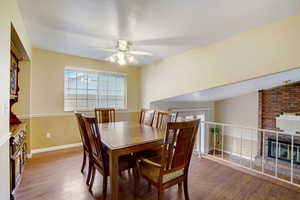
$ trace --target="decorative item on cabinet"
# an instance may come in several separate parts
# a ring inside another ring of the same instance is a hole
[[[18,102],[18,98],[19,86],[18,82],[19,64],[19,60],[16,53],[15,53],[16,51],[14,47],[13,43],[12,42],[11,53],[11,58],[10,77],[10,124],[20,124],[21,122],[18,118],[12,111],[12,106],[16,103]]]
[[[26,123],[22,123],[20,124],[16,124],[11,126],[10,129],[11,134],[10,141],[10,179],[11,195],[11,199],[14,199],[14,195],[15,191],[21,180],[22,175],[26,158],[27,147],[26,138]]]

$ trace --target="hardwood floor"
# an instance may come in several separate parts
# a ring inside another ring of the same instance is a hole
[[[82,157],[81,152],[81,148],[72,148],[72,149],[49,152],[34,155],[26,164],[23,179],[16,193],[16,200],[83,200],[102,199],[102,179],[101,175],[97,174],[93,190],[95,195],[93,196],[88,192],[88,188],[85,184],[85,174],[80,174],[81,163]],[[190,198],[193,200],[245,200],[293,200],[300,199],[300,193],[247,174],[241,172],[209,160],[194,157],[191,163],[191,167],[189,177],[189,186]],[[120,180],[120,195],[121,199],[128,200],[136,199],[151,200],[157,199],[157,193],[155,187],[149,188],[147,182],[142,180],[137,189],[137,194],[134,198],[134,190],[133,177],[125,172],[123,176]],[[184,200],[183,189],[179,191],[177,185],[165,191],[165,200]],[[110,190],[108,185],[108,199],[110,199]]]

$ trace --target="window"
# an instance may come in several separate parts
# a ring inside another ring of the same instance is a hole
[[[127,105],[127,75],[123,73],[100,71],[84,69],[77,68],[71,67],[66,67],[64,73],[64,79],[65,83],[64,92],[64,111],[72,111],[78,109],[85,109],[89,110],[98,107],[105,108],[110,107],[118,109],[126,109]]]

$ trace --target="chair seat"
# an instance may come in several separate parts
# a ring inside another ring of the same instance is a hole
[[[156,183],[160,182],[159,181],[160,168],[147,164],[149,163],[141,162],[140,165],[140,171],[142,174],[144,176]],[[180,169],[180,170],[169,172],[171,173],[167,173],[163,174],[162,179],[162,183],[166,183],[183,175],[184,175],[184,169]],[[160,163],[161,159],[160,156],[156,156],[152,157],[146,158],[156,163]]]

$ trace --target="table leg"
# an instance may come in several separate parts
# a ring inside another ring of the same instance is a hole
[[[119,172],[119,161],[117,153],[116,153],[113,151],[111,151],[110,154],[110,182],[111,186],[112,200],[118,200],[119,190],[118,180]]]

